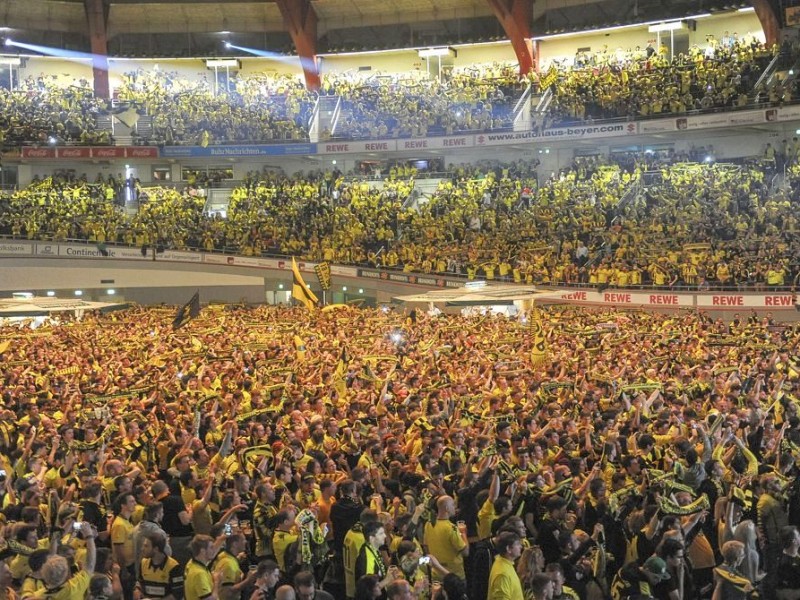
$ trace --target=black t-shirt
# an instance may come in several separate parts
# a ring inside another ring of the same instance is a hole
[[[796,590],[800,589],[800,556],[794,557],[782,553],[779,560],[777,574],[776,589],[789,589]]]
[[[180,520],[179,513],[187,511],[185,504],[181,497],[177,495],[170,495],[162,501],[164,512],[164,516],[162,520],[162,527],[168,535],[176,537],[191,537],[194,533],[193,528],[191,524],[184,525]]]

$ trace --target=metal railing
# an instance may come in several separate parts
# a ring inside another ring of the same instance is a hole
[[[779,51],[773,58],[759,77],[754,86],[754,90],[758,88],[763,85],[768,86],[771,78],[774,72],[774,70],[780,58],[781,54]]]
[[[764,281],[752,284],[732,283],[728,285],[710,284],[700,286],[681,283],[659,286],[652,284],[646,284],[619,286],[610,286],[606,284],[590,284],[584,281],[578,282],[570,282],[562,281],[546,283],[534,280],[531,285],[540,286],[547,288],[568,288],[593,290],[604,289],[641,290],[668,290],[678,292],[794,292],[798,282],[776,286],[767,285]],[[354,261],[335,263],[347,266],[375,269],[392,273],[401,273],[414,275],[429,274],[467,281],[471,280],[466,272],[434,271],[429,272],[417,271],[406,272],[402,264],[395,267],[389,267],[368,262],[359,262]],[[83,238],[69,238],[57,240],[50,236],[41,236],[33,239],[23,236],[0,234],[0,241],[13,241],[65,243],[98,244]],[[178,249],[166,244],[164,250],[178,250],[186,252],[199,252],[222,255],[240,255],[240,248],[236,246],[225,246],[207,250],[199,246],[188,246]],[[110,248],[139,248],[137,244],[127,244],[116,241],[107,241],[102,244]],[[263,252],[258,256],[262,258],[283,259],[291,259],[292,255],[273,252]],[[493,283],[514,283],[513,278],[509,276],[488,280]],[[321,258],[302,257],[307,260],[321,260]],[[582,266],[588,269],[592,265],[588,262]],[[7,258],[20,259],[19,255]],[[799,265],[793,265],[795,271]],[[37,258],[36,254],[29,258]]]
[[[787,102],[752,102],[742,106],[726,106],[692,110],[681,113],[664,112],[659,114],[643,116],[624,116],[586,120],[568,119],[553,119],[548,125],[554,127],[582,124],[601,125],[645,121],[679,116],[684,117],[763,109],[771,107],[800,105],[800,97]],[[275,138],[259,140],[214,140],[213,146],[258,144],[296,144],[309,143],[309,138],[305,136],[300,138]],[[14,140],[6,139],[2,145],[3,149],[13,149],[22,146],[51,146],[43,143],[38,139],[19,138]],[[510,127],[471,129],[461,129],[454,131],[452,135],[462,135],[510,131]],[[547,110],[553,98],[552,92],[548,89],[541,97],[534,112],[543,116],[542,112]],[[105,145],[101,144],[85,143],[78,141],[59,142],[58,147]],[[367,136],[335,136],[332,129],[330,140],[373,139]],[[341,98],[337,102],[335,118],[338,122],[341,111]],[[190,139],[169,145],[194,145]],[[151,143],[150,146],[165,145]]]

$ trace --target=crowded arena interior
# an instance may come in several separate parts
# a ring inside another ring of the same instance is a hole
[[[0,600],[240,600],[800,600],[800,320],[795,292],[800,278],[800,4],[794,0],[539,0],[238,0],[224,3],[184,0],[0,0]]]

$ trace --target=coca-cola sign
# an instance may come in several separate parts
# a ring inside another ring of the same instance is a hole
[[[126,157],[131,158],[158,158],[158,149],[154,147],[127,147],[125,149]]]
[[[125,157],[125,147],[97,147],[91,149],[92,157],[97,158],[121,158]]]
[[[79,147],[81,148],[57,148],[57,154],[59,158],[81,159],[90,157],[90,148]]]
[[[157,147],[124,146],[99,146],[97,147],[22,147],[20,156],[24,159],[49,159],[58,158],[74,160],[91,159],[101,159],[106,160],[113,159],[136,158],[143,159],[156,158],[160,155]]]
[[[22,149],[21,158],[33,158],[40,159],[55,158],[55,148],[42,148],[26,147]]]

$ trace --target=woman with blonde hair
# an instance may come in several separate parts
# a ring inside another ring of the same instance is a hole
[[[733,540],[743,543],[744,549],[744,557],[742,562],[739,566],[740,572],[752,582],[756,582],[763,577],[759,577],[759,555],[757,545],[757,537],[756,528],[754,522],[748,519],[741,522],[735,527],[733,534]]]
[[[745,600],[754,589],[751,580],[747,579],[739,569],[741,564],[745,557],[745,546],[740,542],[732,540],[724,543],[722,547],[723,563],[714,569],[715,585],[712,600]]]
[[[526,598],[533,598],[533,593],[532,588],[534,576],[544,572],[545,563],[544,556],[539,546],[533,546],[523,551],[517,563],[516,570]]]

